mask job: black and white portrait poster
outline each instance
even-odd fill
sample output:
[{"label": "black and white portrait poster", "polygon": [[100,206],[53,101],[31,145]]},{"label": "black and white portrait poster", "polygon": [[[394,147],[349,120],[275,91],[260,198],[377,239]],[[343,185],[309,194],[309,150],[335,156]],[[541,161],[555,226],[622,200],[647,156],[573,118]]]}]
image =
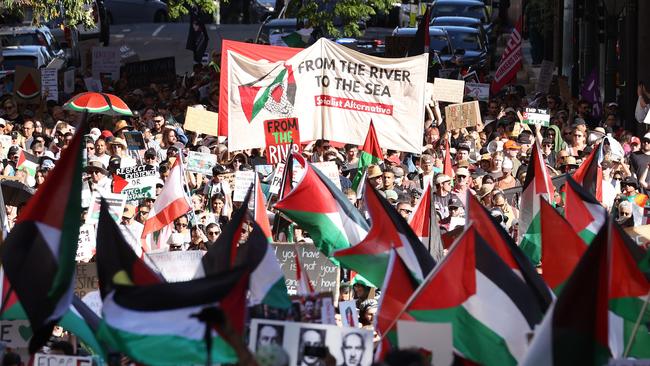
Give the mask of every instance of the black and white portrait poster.
[{"label": "black and white portrait poster", "polygon": [[373,356],[372,332],[362,329],[307,323],[287,322],[263,319],[253,319],[251,323],[251,333],[249,339],[249,348],[254,352],[260,347],[271,344],[281,345],[287,352],[290,358],[290,365],[301,366],[319,366],[324,365],[323,359],[306,352],[305,349],[312,349],[325,346],[337,361],[337,365],[348,366],[368,366],[372,364]]}]

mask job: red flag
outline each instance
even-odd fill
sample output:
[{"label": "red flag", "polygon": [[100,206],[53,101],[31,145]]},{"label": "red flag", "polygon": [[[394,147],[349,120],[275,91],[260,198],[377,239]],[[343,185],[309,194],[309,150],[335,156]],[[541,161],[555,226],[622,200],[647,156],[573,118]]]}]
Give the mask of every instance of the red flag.
[{"label": "red flag", "polygon": [[579,183],[600,202],[602,202],[602,182],[603,178],[600,163],[602,159],[602,156],[599,145],[595,146],[590,154],[574,173],[572,177],[578,183]]},{"label": "red flag", "polygon": [[453,178],[455,175],[452,164],[451,159],[450,147],[448,139],[445,139],[445,154],[443,170],[443,174]]},{"label": "red flag", "polygon": [[421,197],[409,218],[409,225],[420,239],[429,252],[436,261],[440,261],[443,256],[443,245],[436,215],[432,204],[431,189],[430,183]]},{"label": "red flag", "polygon": [[522,18],[520,17],[514,29],[503,53],[498,67],[491,85],[491,93],[494,94],[498,93],[504,86],[516,78],[516,74],[522,68],[522,39],[521,35],[522,23]]},{"label": "red flag", "polygon": [[272,234],[270,226],[268,217],[266,213],[266,206],[263,192],[260,183],[259,178],[256,174],[255,181],[255,191],[254,208],[253,212],[255,221],[259,224],[264,234],[267,239],[271,240]]}]

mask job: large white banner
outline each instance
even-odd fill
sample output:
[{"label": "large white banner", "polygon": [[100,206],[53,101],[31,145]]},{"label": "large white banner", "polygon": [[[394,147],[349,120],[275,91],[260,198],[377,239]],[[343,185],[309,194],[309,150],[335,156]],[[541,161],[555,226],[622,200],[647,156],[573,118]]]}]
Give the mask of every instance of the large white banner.
[{"label": "large white banner", "polygon": [[228,51],[228,144],[231,151],[266,147],[266,132],[278,131],[282,123],[288,119],[297,119],[301,141],[323,139],[360,145],[364,142],[370,121],[373,120],[381,148],[420,153],[423,131],[424,102],[428,58],[427,54],[406,58],[382,58],[365,55],[322,38],[313,45],[285,61],[274,62],[258,61],[243,56],[232,50]]}]

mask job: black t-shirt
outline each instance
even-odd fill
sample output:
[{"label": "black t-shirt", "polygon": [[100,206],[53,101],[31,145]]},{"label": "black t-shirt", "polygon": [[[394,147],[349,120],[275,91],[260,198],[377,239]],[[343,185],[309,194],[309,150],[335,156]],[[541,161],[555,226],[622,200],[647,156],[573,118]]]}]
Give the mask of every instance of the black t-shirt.
[{"label": "black t-shirt", "polygon": [[[629,160],[632,171],[636,174],[637,178],[641,177],[644,171],[650,162],[650,156],[642,152],[636,152],[631,154]],[[650,183],[650,173],[646,178],[646,183]]]}]

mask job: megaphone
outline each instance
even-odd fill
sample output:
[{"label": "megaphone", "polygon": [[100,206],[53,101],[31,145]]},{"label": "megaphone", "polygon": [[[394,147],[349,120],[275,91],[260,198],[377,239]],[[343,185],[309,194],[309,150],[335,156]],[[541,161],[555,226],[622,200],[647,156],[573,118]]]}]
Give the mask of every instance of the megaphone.
[{"label": "megaphone", "polygon": [[503,151],[503,145],[504,145],[503,141],[498,140],[494,140],[487,144],[487,151],[491,154],[495,153],[496,152]]}]

